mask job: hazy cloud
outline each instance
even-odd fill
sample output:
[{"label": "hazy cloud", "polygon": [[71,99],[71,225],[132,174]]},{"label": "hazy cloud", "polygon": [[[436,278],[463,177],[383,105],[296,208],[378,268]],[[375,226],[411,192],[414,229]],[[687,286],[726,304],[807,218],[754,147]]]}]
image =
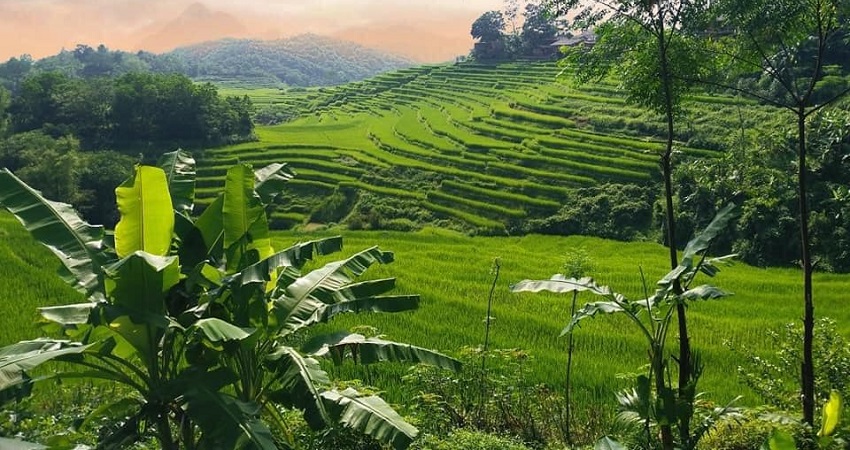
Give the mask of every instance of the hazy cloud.
[{"label": "hazy cloud", "polygon": [[189,0],[0,0],[0,59],[27,53],[40,57],[55,53],[62,48],[72,48],[79,43],[94,45],[103,43],[110,47],[131,51],[140,50],[165,51],[191,41],[228,37],[278,38],[309,32],[340,37],[427,61],[445,60],[467,52],[471,46],[469,30],[472,21],[484,11],[501,7],[504,0],[204,0],[200,3]]}]

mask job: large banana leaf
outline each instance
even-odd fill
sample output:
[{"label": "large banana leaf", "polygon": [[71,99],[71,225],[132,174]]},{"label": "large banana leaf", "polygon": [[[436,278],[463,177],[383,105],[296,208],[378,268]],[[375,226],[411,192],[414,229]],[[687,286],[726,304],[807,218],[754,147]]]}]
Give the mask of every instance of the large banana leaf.
[{"label": "large banana leaf", "polygon": [[254,190],[254,173],[249,165],[241,164],[229,169],[226,176],[224,198],[222,209],[224,237],[223,244],[227,260],[227,272],[235,272],[240,268],[267,258],[273,254],[269,234],[267,217],[262,202]]},{"label": "large banana leaf", "polygon": [[312,319],[303,321],[304,325],[312,325],[316,323],[326,322],[337,315],[345,313],[376,312],[399,312],[413,310],[418,308],[420,297],[417,295],[401,295],[397,296],[391,296],[369,297],[335,303],[330,305],[325,304],[315,313],[315,322]]},{"label": "large banana leaf", "polygon": [[93,294],[99,288],[102,263],[106,263],[106,257],[103,250],[103,227],[91,225],[82,220],[70,205],[51,201],[42,197],[39,192],[31,188],[6,169],[0,169],[0,203],[14,215],[34,237],[51,250],[61,261],[69,276],[68,282],[76,289],[88,295]]},{"label": "large banana leaf", "polygon": [[147,166],[137,166],[134,175],[115,190],[118,208],[121,218],[115,229],[115,244],[118,257],[123,258],[137,251],[143,251],[153,255],[164,256],[169,252],[174,228],[174,213],[165,172],[159,168]]},{"label": "large banana leaf", "polygon": [[333,335],[320,336],[310,341],[305,347],[305,351],[315,357],[330,356],[334,363],[338,365],[342,363],[348,351],[352,355],[353,359],[361,364],[370,364],[378,362],[398,362],[421,363],[455,371],[460,371],[461,363],[457,360],[437,352],[420,347],[376,338],[367,338],[361,334],[338,333]]},{"label": "large banana leaf", "polygon": [[172,203],[175,211],[187,215],[191,214],[193,208],[195,191],[195,178],[196,174],[195,165],[195,161],[190,154],[181,150],[176,151],[163,154],[158,162],[158,166],[164,170],[168,183],[168,187]]},{"label": "large banana leaf", "polygon": [[592,278],[587,277],[579,279],[571,278],[567,278],[561,274],[557,274],[552,276],[549,280],[523,280],[511,286],[510,288],[512,292],[528,292],[535,293],[545,291],[555,293],[565,293],[582,292],[591,289],[596,285],[593,282]]},{"label": "large banana leaf", "polygon": [[206,318],[198,321],[189,328],[188,332],[191,333],[197,332],[203,335],[206,344],[217,349],[221,349],[221,343],[225,342],[240,341],[247,339],[253,334],[255,330],[241,328],[223,320],[216,318]]},{"label": "large banana leaf", "polygon": [[326,322],[337,315],[344,313],[375,312],[398,312],[416,309],[419,303],[419,296],[413,295],[404,295],[400,296],[384,296],[357,298],[328,304],[312,297],[299,300],[295,298],[284,296],[273,300],[272,312],[279,327],[282,331],[289,333],[320,323]]},{"label": "large banana leaf", "polygon": [[326,322],[338,314],[349,312],[399,312],[418,308],[419,296],[380,296],[395,286],[394,279],[382,279],[347,285],[335,291],[327,292],[322,295],[323,301],[311,295],[301,299],[284,295],[274,299],[272,312],[280,328],[292,332],[322,322]]},{"label": "large banana leaf", "polygon": [[23,341],[0,349],[0,391],[17,386],[27,381],[26,372],[44,363],[66,355],[80,354],[86,351],[89,347],[64,340],[38,339],[39,340]]},{"label": "large banana leaf", "polygon": [[198,444],[198,448],[233,449],[249,448],[259,450],[277,450],[272,434],[259,418],[260,406],[254,403],[242,401],[224,393],[208,389],[204,386],[199,386],[188,391],[185,396],[187,412],[203,432]]},{"label": "large banana leaf", "polygon": [[295,175],[286,164],[278,163],[273,163],[255,172],[255,190],[264,204],[269,205],[279,196],[288,181],[292,179]]},{"label": "large banana leaf", "polygon": [[594,446],[594,450],[628,450],[625,446],[607,436],[598,440]]},{"label": "large banana leaf", "polygon": [[142,312],[158,314],[164,314],[166,310],[165,305],[165,295],[169,289],[178,283],[180,274],[178,258],[153,255],[142,251],[138,251],[125,258],[105,268],[106,276],[105,284],[107,296],[113,305],[125,308],[131,312]]},{"label": "large banana leaf", "polygon": [[726,228],[728,224],[736,215],[735,210],[736,206],[730,203],[719,211],[717,213],[709,225],[688,242],[682,256],[682,263],[693,265],[692,260],[694,256],[703,251],[707,250],[713,240]]},{"label": "large banana leaf", "polygon": [[334,293],[344,288],[355,278],[360,275],[373,264],[378,263],[386,264],[393,261],[393,254],[389,252],[383,252],[376,247],[372,247],[353,255],[346,259],[329,263],[323,267],[295,280],[286,280],[283,275],[280,282],[292,281],[285,289],[288,296],[298,301],[305,299],[309,296],[313,296],[326,303],[334,303]]},{"label": "large banana leaf", "polygon": [[326,307],[329,305],[317,299],[310,297],[299,299],[293,297],[283,296],[273,300],[272,312],[277,327],[285,334],[294,332],[320,322]]},{"label": "large banana leaf", "polygon": [[275,390],[269,393],[269,398],[273,401],[288,407],[304,410],[304,418],[313,429],[321,429],[334,422],[327,409],[321,395],[325,388],[331,384],[327,373],[321,369],[319,362],[312,358],[305,357],[293,348],[281,346],[267,357],[267,367],[276,373],[276,379],[280,381],[274,385]]},{"label": "large banana leaf", "polygon": [[64,326],[79,325],[87,323],[90,315],[93,309],[99,305],[96,303],[91,302],[87,303],[68,305],[63,305],[51,307],[45,307],[39,308],[39,312],[46,320],[57,323]]},{"label": "large banana leaf", "polygon": [[[297,271],[316,255],[324,255],[336,252],[342,249],[342,239],[340,235],[296,244],[242,270],[238,276],[241,285],[271,281],[272,272],[279,269]],[[299,272],[290,272],[296,276]]]},{"label": "large banana leaf", "polygon": [[183,267],[194,267],[206,260],[218,266],[223,256],[223,241],[224,233],[222,211],[225,196],[221,194],[208,206],[204,210],[193,224],[189,224],[190,220],[184,217],[178,217],[176,223],[180,225],[174,230],[179,232],[178,236],[181,242],[178,252]]},{"label": "large banana leaf", "polygon": [[730,255],[722,258],[710,260],[708,264],[704,262],[700,265],[695,259],[700,253],[708,250],[712,241],[726,228],[728,224],[735,216],[735,204],[729,204],[718,212],[708,226],[688,242],[684,251],[680,264],[659,281],[657,285],[664,286],[672,285],[675,280],[686,279],[692,278],[695,274],[698,266],[709,276],[713,276],[717,270],[713,262],[723,261],[734,256]]},{"label": "large banana leaf", "polygon": [[156,357],[159,337],[168,325],[165,300],[167,291],[179,282],[180,272],[177,258],[152,255],[144,252],[137,252],[106,268],[105,288],[110,303],[103,311],[103,323],[126,340],[146,361]]},{"label": "large banana leaf", "polygon": [[361,298],[372,297],[376,297],[390,291],[395,288],[395,278],[388,278],[384,279],[371,280],[357,283],[348,284],[332,292],[333,299],[333,303],[337,303]]},{"label": "large banana leaf", "polygon": [[370,436],[382,443],[389,445],[398,450],[406,449],[418,434],[418,430],[407,422],[385,402],[378,396],[363,396],[351,387],[342,391],[332,390],[323,392],[322,397],[334,419],[345,426]]}]

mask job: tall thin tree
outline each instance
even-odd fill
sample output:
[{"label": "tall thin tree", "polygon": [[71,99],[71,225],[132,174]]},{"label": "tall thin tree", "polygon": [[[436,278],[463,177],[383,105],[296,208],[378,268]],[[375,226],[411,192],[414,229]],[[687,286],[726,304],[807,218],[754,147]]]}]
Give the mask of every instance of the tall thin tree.
[{"label": "tall thin tree", "polygon": [[[796,158],[801,265],[803,273],[804,332],[803,339],[803,360],[801,366],[801,397],[804,423],[814,426],[815,395],[814,388],[815,380],[812,347],[814,336],[814,308],[812,275],[815,267],[810,232],[809,182],[807,120],[814,114],[847,94],[850,89],[830,95],[820,90],[820,83],[825,75],[824,68],[831,53],[847,34],[848,19],[850,15],[850,0],[721,0],[712,6],[717,9],[712,16],[719,18],[712,28],[716,33],[707,33],[705,37],[713,41],[714,60],[722,63],[721,72],[735,77],[731,79],[701,79],[708,84],[734,90],[786,110],[794,116],[796,133]],[[770,92],[765,92],[756,85],[748,87],[737,82],[742,74],[758,76],[770,83]]]},{"label": "tall thin tree", "polygon": [[[600,0],[588,3],[577,0],[544,0],[554,14],[561,16],[574,16],[572,27],[578,29],[593,29],[598,35],[597,44],[590,49],[578,49],[567,53],[567,60],[577,81],[584,82],[601,78],[614,69],[622,73],[619,81],[629,101],[663,115],[665,123],[665,144],[659,160],[663,179],[665,204],[665,240],[669,248],[670,268],[678,267],[676,224],[673,197],[672,177],[677,117],[682,113],[682,101],[691,88],[701,66],[695,62],[700,54],[687,28],[690,19],[704,13],[707,4],[705,0]],[[691,396],[693,391],[693,362],[685,306],[681,303],[677,308],[679,340],[678,371],[678,394],[681,399]],[[690,414],[680,416],[678,425],[680,440],[685,441],[690,433]],[[664,448],[672,448],[674,438],[670,425],[662,425],[661,431]],[[675,286],[676,292],[682,289]]]}]

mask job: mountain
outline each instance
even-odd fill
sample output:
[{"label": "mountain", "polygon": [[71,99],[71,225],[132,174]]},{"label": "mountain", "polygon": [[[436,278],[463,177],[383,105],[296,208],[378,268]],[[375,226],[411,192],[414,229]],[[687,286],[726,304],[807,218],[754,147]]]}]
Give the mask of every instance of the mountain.
[{"label": "mountain", "polygon": [[152,25],[138,34],[142,36],[136,47],[150,51],[158,52],[172,50],[175,42],[196,43],[217,39],[223,36],[240,37],[247,35],[249,31],[234,15],[211,9],[201,3],[196,2],[188,6],[180,15],[162,25]]},{"label": "mountain", "polygon": [[404,57],[392,55],[356,44],[311,34],[307,34],[285,39],[267,41],[248,39],[225,39],[179,48],[168,54],[183,62],[187,75],[198,78],[224,80],[235,80],[266,83],[281,83],[297,86],[333,85],[367,78],[383,72],[410,66],[412,62]]}]

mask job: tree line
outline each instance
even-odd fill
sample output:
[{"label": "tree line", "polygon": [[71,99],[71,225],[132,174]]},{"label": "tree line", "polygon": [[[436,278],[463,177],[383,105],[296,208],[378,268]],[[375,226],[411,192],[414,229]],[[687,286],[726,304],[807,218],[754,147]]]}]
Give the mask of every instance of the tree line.
[{"label": "tree line", "polygon": [[77,78],[60,72],[35,73],[21,81],[14,94],[0,87],[0,167],[6,167],[50,197],[76,206],[89,221],[113,225],[117,217],[113,187],[125,178],[136,162],[154,159],[165,151],[178,147],[197,148],[220,145],[253,139],[252,104],[248,97],[221,97],[212,84],[197,84],[185,76],[177,74],[129,73],[116,77]]},{"label": "tree line", "polygon": [[313,35],[302,35],[286,39],[271,41],[240,39],[223,39],[179,48],[167,53],[157,54],[145,51],[131,52],[112,50],[101,44],[95,48],[81,43],[71,50],[62,50],[58,54],[35,61],[29,54],[11,58],[0,65],[0,85],[14,92],[26,78],[40,73],[57,72],[76,78],[117,77],[131,73],[182,74],[199,80],[236,80],[260,85],[319,86],[339,84],[364,79],[386,71],[407,67],[411,63],[407,59],[358,45]]},{"label": "tree line", "polygon": [[501,60],[534,57],[551,57],[554,50],[551,45],[556,38],[562,21],[557,20],[544,5],[532,2],[526,4],[522,13],[522,25],[518,27],[517,22],[520,16],[518,2],[509,0],[504,11],[495,10],[486,12],[479,17],[472,25],[470,34],[478,41],[472,52],[473,59],[482,60]]}]

